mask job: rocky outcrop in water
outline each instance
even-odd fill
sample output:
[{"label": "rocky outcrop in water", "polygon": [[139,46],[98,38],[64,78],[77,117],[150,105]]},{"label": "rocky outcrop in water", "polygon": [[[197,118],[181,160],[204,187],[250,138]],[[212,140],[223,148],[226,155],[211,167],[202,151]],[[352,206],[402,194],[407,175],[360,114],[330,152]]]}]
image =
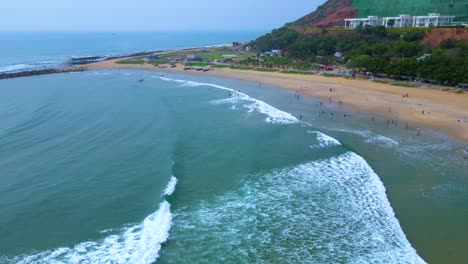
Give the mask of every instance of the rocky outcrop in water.
[{"label": "rocky outcrop in water", "polygon": [[0,73],[0,80],[3,79],[9,79],[13,78],[26,77],[39,75],[50,74],[58,73],[75,72],[80,72],[85,71],[88,69],[85,67],[68,67],[66,68],[55,68],[36,70],[25,71],[10,73]]}]

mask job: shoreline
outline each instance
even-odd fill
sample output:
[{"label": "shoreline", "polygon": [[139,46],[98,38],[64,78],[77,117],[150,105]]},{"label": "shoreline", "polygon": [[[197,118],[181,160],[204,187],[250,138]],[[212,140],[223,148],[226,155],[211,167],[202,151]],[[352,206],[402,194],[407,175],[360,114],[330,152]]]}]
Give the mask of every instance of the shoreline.
[{"label": "shoreline", "polygon": [[[388,84],[373,82],[369,80],[355,80],[338,77],[328,77],[316,75],[285,74],[277,72],[265,72],[249,70],[241,70],[225,68],[218,68],[207,72],[191,71],[185,71],[179,63],[176,68],[158,68],[148,63],[140,64],[116,64],[117,59],[82,65],[89,70],[110,69],[143,69],[163,72],[213,76],[234,79],[268,85],[297,92],[303,95],[323,100],[324,103],[338,104],[341,100],[342,105],[361,112],[383,116],[388,120],[374,120],[384,124],[388,122],[393,125],[392,121],[397,121],[403,128],[407,122],[410,128],[426,127],[444,132],[468,143],[468,123],[463,122],[463,118],[468,116],[468,93],[457,94],[427,87],[412,87],[412,88],[392,86]],[[402,97],[408,93],[409,97]],[[422,137],[425,131],[421,130]]]}]

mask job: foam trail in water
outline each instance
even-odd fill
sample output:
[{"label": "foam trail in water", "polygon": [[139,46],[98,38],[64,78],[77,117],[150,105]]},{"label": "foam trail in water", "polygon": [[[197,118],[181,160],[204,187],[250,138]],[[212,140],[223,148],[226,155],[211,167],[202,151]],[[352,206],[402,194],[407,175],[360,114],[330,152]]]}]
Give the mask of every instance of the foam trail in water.
[{"label": "foam trail in water", "polygon": [[175,190],[176,185],[178,181],[176,177],[174,176],[172,176],[165,190],[164,191],[164,195],[168,196],[172,195]]},{"label": "foam trail in water", "polygon": [[[160,205],[157,211],[149,215],[140,223],[126,228],[119,234],[110,235],[99,241],[89,241],[78,244],[73,247],[64,247],[46,251],[31,255],[26,255],[18,256],[10,260],[5,260],[0,258],[0,262],[24,264],[29,263],[115,263],[153,263],[158,259],[161,246],[169,237],[169,232],[172,225],[172,215],[169,202],[164,200]],[[174,192],[177,181],[176,177],[172,176],[164,192],[164,196],[170,196]],[[113,229],[105,230],[111,232]]]},{"label": "foam trail in water", "polygon": [[386,137],[385,136],[376,134],[368,130],[362,130],[364,131],[359,130],[345,129],[336,129],[336,131],[344,132],[359,135],[365,138],[364,142],[369,143],[373,143],[378,144],[381,146],[390,148],[394,146],[398,146],[399,144],[398,142],[390,138]]},{"label": "foam trail in water", "polygon": [[249,102],[250,104],[243,105],[251,112],[257,111],[263,114],[267,115],[266,121],[271,123],[278,124],[290,124],[299,123],[299,120],[290,114],[280,110],[260,100],[251,97],[246,94],[224,86],[208,83],[204,83],[185,80],[181,80],[168,78],[164,77],[157,77],[165,81],[175,82],[179,83],[185,86],[193,87],[202,86],[208,86],[224,90],[231,92],[233,97],[228,99],[224,99],[215,103],[235,102],[240,101]]}]

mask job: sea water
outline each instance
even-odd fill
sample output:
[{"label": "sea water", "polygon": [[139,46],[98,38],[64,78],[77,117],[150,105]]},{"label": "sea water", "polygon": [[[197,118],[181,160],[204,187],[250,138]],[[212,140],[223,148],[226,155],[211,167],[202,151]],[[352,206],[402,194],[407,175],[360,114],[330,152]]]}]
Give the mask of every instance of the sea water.
[{"label": "sea water", "polygon": [[[441,244],[441,234],[453,235],[453,260],[461,259],[465,253],[460,250],[466,243],[466,228],[462,218],[466,213],[467,185],[462,170],[441,164],[425,164],[430,160],[463,166],[467,164],[451,155],[438,159],[437,154],[447,153],[459,146],[456,140],[451,143],[435,134],[431,143],[422,143],[421,139],[396,131],[388,131],[382,135],[360,123],[366,118],[353,113],[354,124],[318,115],[318,101],[302,98],[296,101],[290,92],[233,80],[132,70],[104,70],[3,80],[0,85],[1,124],[0,129],[0,238],[0,263],[200,263],[369,263],[423,263],[420,251],[426,259],[445,259],[433,247],[451,250]],[[338,111],[328,105],[325,112]],[[392,204],[399,209],[396,216]]]},{"label": "sea water", "polygon": [[134,32],[88,31],[68,32],[55,31],[17,32],[0,32],[0,73],[40,69],[64,66],[73,58],[96,57],[106,58],[126,55],[139,52],[169,50],[218,45],[229,45],[235,42],[247,42],[266,32],[257,30],[255,31],[189,31],[180,32],[164,31],[154,32],[150,31]]}]

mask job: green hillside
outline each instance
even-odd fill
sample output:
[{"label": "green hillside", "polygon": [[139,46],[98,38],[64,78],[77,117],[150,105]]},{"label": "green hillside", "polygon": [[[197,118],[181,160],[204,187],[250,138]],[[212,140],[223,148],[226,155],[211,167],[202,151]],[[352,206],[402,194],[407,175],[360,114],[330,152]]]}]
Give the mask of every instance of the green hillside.
[{"label": "green hillside", "polygon": [[440,13],[444,15],[452,15],[456,16],[455,21],[468,21],[468,0],[393,0],[352,0],[352,6],[358,8],[358,17],[365,17],[370,15],[385,16],[395,16],[399,14],[424,15],[428,13]]}]

